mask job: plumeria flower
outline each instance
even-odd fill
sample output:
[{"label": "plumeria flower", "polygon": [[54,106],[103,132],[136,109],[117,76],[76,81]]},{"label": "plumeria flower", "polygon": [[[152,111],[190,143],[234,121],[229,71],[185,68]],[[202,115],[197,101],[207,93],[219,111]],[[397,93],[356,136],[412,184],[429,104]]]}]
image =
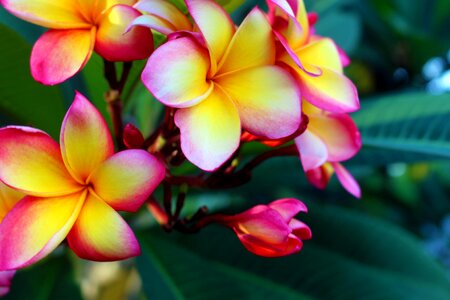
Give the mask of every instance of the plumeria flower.
[{"label": "plumeria flower", "polygon": [[140,0],[134,6],[134,7],[145,14],[135,19],[131,24],[131,26],[136,26],[138,25],[150,28],[164,35],[168,35],[177,31],[193,31],[193,26],[185,14],[167,0]]},{"label": "plumeria flower", "polygon": [[292,69],[301,88],[302,95],[304,99],[318,107],[331,112],[340,113],[346,113],[358,110],[360,106],[356,87],[343,73],[343,69],[341,57],[345,57],[342,52],[331,39],[311,35],[310,27],[307,14],[302,0],[268,0],[269,10],[269,17],[275,33],[284,50],[278,53],[278,63],[287,65]]},{"label": "plumeria flower", "polygon": [[156,98],[165,105],[176,108],[175,121],[181,132],[181,147],[187,159],[202,169],[208,171],[215,170],[230,157],[239,146],[241,127],[253,134],[275,139],[290,135],[297,130],[301,123],[300,92],[294,80],[286,70],[275,65],[275,44],[271,28],[264,14],[257,7],[251,11],[237,30],[226,12],[217,4],[210,0],[187,0],[186,4],[201,34],[186,34],[171,40],[159,47],[150,57],[142,75],[143,82]]},{"label": "plumeria flower", "polygon": [[141,206],[165,176],[164,166],[154,157],[144,150],[127,150],[114,154],[114,146],[111,135],[104,120],[96,108],[85,98],[77,93],[74,101],[66,115],[62,125],[59,145],[46,133],[30,127],[8,127],[0,129],[0,180],[9,186],[28,195],[18,202],[5,217],[0,225],[0,270],[8,270],[20,268],[31,264],[45,257],[66,238],[71,249],[81,258],[99,261],[108,261],[128,258],[140,254],[140,247],[132,231],[116,210],[134,212]]},{"label": "plumeria flower", "polygon": [[303,245],[302,240],[306,240],[311,238],[311,231],[307,225],[293,217],[300,212],[307,212],[307,207],[300,201],[296,199],[287,198],[272,202],[267,205],[259,205],[241,213],[233,216],[223,216],[217,221],[220,223],[231,228],[235,232],[245,248],[256,255],[268,257],[277,257],[289,255],[300,251]]},{"label": "plumeria flower", "polygon": [[310,182],[317,187],[324,188],[328,182],[330,177],[334,169],[343,186],[353,195],[360,198],[360,193],[359,186],[350,174],[339,162],[347,160],[353,157],[360,149],[362,145],[361,136],[354,122],[349,115],[345,114],[330,113],[319,109],[308,103],[304,103],[303,108],[303,112],[309,117],[309,123],[306,131],[294,140],[299,152],[303,168]]},{"label": "plumeria flower", "polygon": [[57,1],[39,0],[0,0],[1,5],[15,16],[34,24],[49,28],[51,29],[43,34],[34,45],[31,55],[31,73],[35,80],[48,85],[61,83],[74,75],[83,68],[91,56],[94,50],[101,56],[110,61],[130,61],[148,58],[153,48],[153,40],[148,28],[135,28],[124,34],[130,22],[142,14],[131,6],[137,1],[131,0],[85,0],[81,1],[75,0],[61,0]]},{"label": "plumeria flower", "polygon": [[[5,216],[19,200],[20,200],[25,196],[20,192],[16,191],[10,188],[5,185],[0,181],[0,224]],[[5,296],[9,292],[11,284],[12,279],[15,274],[15,270],[11,270],[9,271],[0,271],[0,297]]]}]

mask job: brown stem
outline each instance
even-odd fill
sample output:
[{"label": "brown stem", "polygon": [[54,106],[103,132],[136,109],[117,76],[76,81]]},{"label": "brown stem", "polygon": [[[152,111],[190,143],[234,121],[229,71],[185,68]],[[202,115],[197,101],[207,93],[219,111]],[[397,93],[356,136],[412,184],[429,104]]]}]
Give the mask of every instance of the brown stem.
[{"label": "brown stem", "polygon": [[110,89],[106,94],[105,97],[108,106],[108,110],[112,118],[113,124],[117,145],[120,150],[125,148],[123,141],[123,130],[124,128],[122,116],[123,107],[122,106],[121,95],[124,88],[132,67],[132,62],[125,62],[123,67],[123,71],[120,80],[118,80],[116,67],[114,62],[111,62],[105,59],[104,62],[104,75],[108,82]]},{"label": "brown stem", "polygon": [[172,209],[172,189],[171,184],[165,181],[163,182],[164,198],[164,207],[169,219],[169,225],[171,225],[173,220]]}]

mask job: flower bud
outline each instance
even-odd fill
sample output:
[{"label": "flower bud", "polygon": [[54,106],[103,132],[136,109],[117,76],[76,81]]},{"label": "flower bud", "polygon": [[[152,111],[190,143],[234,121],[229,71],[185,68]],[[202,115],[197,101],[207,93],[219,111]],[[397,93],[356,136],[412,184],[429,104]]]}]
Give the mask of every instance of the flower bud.
[{"label": "flower bud", "polygon": [[300,251],[303,244],[302,240],[311,239],[311,231],[307,225],[300,221],[293,218],[298,212],[307,212],[306,206],[300,201],[296,199],[287,198],[275,201],[267,205],[259,205],[241,213],[233,216],[228,216],[222,217],[220,223],[231,228],[237,235],[239,239],[247,250],[257,255],[267,257],[277,257],[289,255]]},{"label": "flower bud", "polygon": [[126,147],[130,149],[141,149],[144,142],[144,138],[142,134],[139,129],[130,123],[129,123],[125,126],[123,134],[123,141]]}]

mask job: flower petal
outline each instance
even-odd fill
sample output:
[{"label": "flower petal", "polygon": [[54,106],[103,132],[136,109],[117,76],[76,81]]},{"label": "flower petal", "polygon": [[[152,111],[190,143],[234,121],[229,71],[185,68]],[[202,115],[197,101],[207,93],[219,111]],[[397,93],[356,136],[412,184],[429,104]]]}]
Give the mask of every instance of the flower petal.
[{"label": "flower petal", "polygon": [[49,136],[44,132],[28,127],[7,127],[0,130],[0,180],[9,186],[22,191],[28,195],[41,196],[57,196],[72,193],[82,188],[75,182],[67,171],[62,160],[58,144]]},{"label": "flower petal", "polygon": [[296,52],[297,55],[303,63],[321,68],[325,68],[339,74],[343,73],[342,65],[339,53],[335,43],[331,39],[327,38],[321,38],[317,40],[308,44],[297,51]]},{"label": "flower petal", "polygon": [[293,230],[293,234],[302,240],[307,240],[312,238],[312,233],[310,228],[304,223],[296,219],[292,219],[289,223],[289,227]]},{"label": "flower petal", "polygon": [[331,177],[334,172],[334,170],[331,164],[330,163],[326,163],[321,166],[317,168],[308,171],[307,170],[305,174],[308,181],[310,183],[315,187],[319,189],[325,189]]},{"label": "flower petal", "polygon": [[220,61],[226,50],[235,32],[235,27],[230,17],[222,7],[212,0],[186,0],[186,4],[192,17],[205,39],[207,45],[211,54],[211,60],[213,66],[217,65]]},{"label": "flower petal", "polygon": [[268,204],[269,207],[275,210],[283,217],[284,221],[289,223],[295,215],[296,215],[300,212],[308,212],[307,208],[305,204],[299,200],[291,198],[284,198],[286,199],[282,199],[274,201]]},{"label": "flower petal", "polygon": [[252,67],[274,64],[275,58],[275,44],[270,25],[262,11],[255,7],[244,20],[235,34],[227,51],[218,68],[218,72],[222,74]]},{"label": "flower petal", "polygon": [[288,255],[293,254],[300,251],[302,247],[303,243],[299,238],[292,234],[289,235],[286,242],[279,244],[273,244],[267,243],[249,234],[238,234],[238,238],[247,250],[257,255],[265,257],[279,257]]},{"label": "flower petal", "polygon": [[361,190],[358,183],[350,173],[342,164],[338,163],[332,163],[332,165],[336,173],[336,175],[339,181],[346,190],[351,194],[357,198],[361,198]]},{"label": "flower petal", "polygon": [[77,3],[79,1],[67,0],[61,0],[57,1],[47,0],[1,0],[0,2],[2,6],[12,14],[24,20],[44,27],[56,29],[75,29],[89,28],[91,27],[86,20],[82,18],[82,16],[78,14]]},{"label": "flower petal", "polygon": [[267,206],[260,205],[249,210],[234,216],[236,227],[236,231],[242,234],[249,234],[267,243],[274,244],[282,244],[286,241],[288,236],[291,232],[291,230],[281,214],[277,211]]},{"label": "flower petal", "polygon": [[135,8],[148,14],[150,17],[164,21],[170,25],[171,31],[188,30],[192,30],[192,25],[186,15],[185,15],[175,6],[169,2],[164,0],[142,0],[134,5]]},{"label": "flower petal", "polygon": [[43,34],[36,42],[32,50],[30,62],[32,76],[37,81],[47,85],[52,85],[61,83],[74,75],[83,68],[91,56],[94,46],[96,28],[80,30],[76,29],[64,30],[50,30]]},{"label": "flower petal", "polygon": [[73,103],[69,109],[62,124],[60,139],[61,151],[65,164],[72,175],[81,183],[85,183],[89,175],[106,159],[114,153],[114,145],[107,124],[100,113],[84,96],[77,92]]},{"label": "flower petal", "polygon": [[6,214],[12,209],[14,205],[24,197],[24,194],[8,187],[5,185],[0,181],[0,223],[1,223]]},{"label": "flower petal", "polygon": [[234,152],[238,148],[241,130],[240,122],[238,113],[234,105],[222,91],[215,87],[214,92],[206,99],[198,105],[185,109],[178,110],[175,115],[175,123],[180,128],[181,134],[181,148],[187,159],[200,168],[207,171],[211,171],[217,168],[227,160]]},{"label": "flower petal", "polygon": [[143,26],[157,31],[161,33],[161,34],[168,35],[176,31],[173,25],[162,19],[158,17],[151,15],[143,15],[134,19],[130,24],[127,30],[135,26]]},{"label": "flower petal", "polygon": [[269,17],[272,23],[274,30],[286,40],[286,46],[292,49],[296,49],[304,45],[309,40],[309,23],[303,1],[272,0],[268,1],[269,11]]},{"label": "flower petal", "polygon": [[[311,76],[298,69],[297,70],[303,98],[318,107],[330,112],[343,113],[353,112],[359,109],[360,105],[357,90],[353,83],[343,75],[322,67],[320,76]],[[313,66],[305,64],[305,68],[308,70],[314,70]]]},{"label": "flower petal", "polygon": [[165,105],[178,108],[191,106],[198,103],[207,97],[212,90],[213,85],[206,79],[210,65],[207,51],[202,47],[193,39],[186,37],[172,40],[159,47],[150,57],[142,74],[142,81],[154,96]]},{"label": "flower petal", "polygon": [[362,145],[361,136],[356,125],[349,115],[343,114],[322,114],[318,115],[311,115],[309,119],[308,130],[320,138],[320,139],[326,146],[328,154],[327,161],[338,162],[346,160],[354,156],[360,149]]},{"label": "flower petal", "polygon": [[89,194],[77,220],[67,237],[69,245],[74,252],[81,258],[97,261],[111,261],[129,258],[140,254],[140,248],[137,240],[130,228],[118,213],[104,202],[92,194]]},{"label": "flower petal", "polygon": [[115,5],[102,14],[102,17],[98,25],[98,29],[95,44],[95,51],[104,58],[110,61],[131,61],[145,59],[150,55],[153,50],[153,37],[151,32],[148,28],[142,27],[135,27],[127,31],[128,26],[133,20],[142,15],[137,10],[129,6],[123,5]]},{"label": "flower petal", "polygon": [[99,168],[92,174],[90,181],[96,194],[103,200],[116,210],[130,211],[133,212],[137,211],[145,201],[161,182],[165,176],[165,166],[145,150],[124,150],[112,156],[101,164]]},{"label": "flower petal", "polygon": [[243,127],[252,134],[273,139],[281,138],[289,135],[295,132],[299,127],[301,123],[300,93],[295,82],[288,72],[277,66],[266,66],[248,69],[233,73],[216,79],[216,81],[226,92],[230,96],[237,106]]},{"label": "flower petal", "polygon": [[0,253],[0,270],[7,270],[21,268],[29,265],[43,258],[56,248],[65,238],[72,227],[79,213],[87,193],[84,192],[72,194],[68,196],[52,198],[39,198],[28,196],[19,202],[7,215],[0,225],[0,245],[2,245],[2,250]]},{"label": "flower petal", "polygon": [[299,151],[302,164],[304,171],[306,172],[319,167],[324,164],[327,160],[328,156],[328,151],[326,146],[324,142],[316,135],[309,130],[306,130],[304,133],[295,139],[295,143]]}]

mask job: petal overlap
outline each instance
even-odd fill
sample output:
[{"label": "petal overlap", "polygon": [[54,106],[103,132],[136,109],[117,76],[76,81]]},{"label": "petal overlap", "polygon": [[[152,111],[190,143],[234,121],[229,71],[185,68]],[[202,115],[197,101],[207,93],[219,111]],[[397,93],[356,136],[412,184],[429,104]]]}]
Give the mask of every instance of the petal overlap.
[{"label": "petal overlap", "polygon": [[239,112],[243,128],[255,135],[275,139],[287,136],[295,132],[300,125],[301,121],[300,92],[291,76],[286,71],[279,67],[275,66],[265,66],[247,69],[217,78],[216,82],[222,87],[235,103]]},{"label": "petal overlap", "polygon": [[146,151],[142,150],[124,150],[112,156],[101,164],[94,172],[91,177],[89,183],[92,184],[96,194],[109,205],[116,210],[135,212],[136,210],[140,208],[150,195],[164,178],[165,174],[165,169],[164,165]]},{"label": "petal overlap", "polygon": [[253,67],[274,64],[275,58],[275,42],[273,37],[271,28],[264,15],[258,8],[254,8],[244,20],[231,41],[227,51],[225,54],[218,67],[218,73],[223,74]]},{"label": "petal overlap", "polygon": [[157,99],[166,105],[179,108],[192,106],[198,103],[207,97],[212,90],[212,83],[207,80],[207,76],[210,66],[208,52],[204,48],[191,38],[183,37],[168,42],[156,50],[149,59],[147,65],[142,74],[142,81]]},{"label": "petal overlap", "polygon": [[103,13],[98,25],[98,29],[95,42],[95,51],[104,58],[110,61],[131,61],[145,59],[150,55],[153,50],[153,40],[152,35],[149,29],[144,27],[134,27],[127,31],[128,26],[133,20],[141,15],[137,10],[129,6],[123,5],[115,5]]},{"label": "petal overlap", "polygon": [[205,0],[185,0],[190,13],[203,36],[210,51],[211,55],[211,61],[214,67],[215,68],[225,52],[232,38],[235,31],[234,25],[230,17],[223,8],[213,1]]}]

